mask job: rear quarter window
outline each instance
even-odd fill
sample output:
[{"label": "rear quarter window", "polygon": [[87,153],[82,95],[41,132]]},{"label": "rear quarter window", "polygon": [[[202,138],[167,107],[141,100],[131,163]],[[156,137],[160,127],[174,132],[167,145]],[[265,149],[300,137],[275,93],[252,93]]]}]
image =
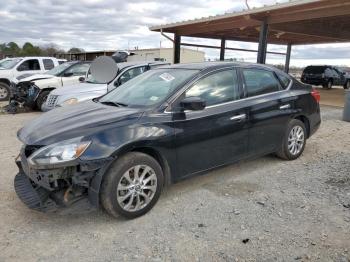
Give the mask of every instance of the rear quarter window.
[{"label": "rear quarter window", "polygon": [[291,79],[287,76],[281,73],[277,72],[276,74],[281,83],[283,89],[287,89],[291,81]]},{"label": "rear quarter window", "polygon": [[324,73],[324,72],[326,69],[326,67],[322,66],[309,66],[305,68],[303,72],[303,73],[310,74],[320,74]]}]

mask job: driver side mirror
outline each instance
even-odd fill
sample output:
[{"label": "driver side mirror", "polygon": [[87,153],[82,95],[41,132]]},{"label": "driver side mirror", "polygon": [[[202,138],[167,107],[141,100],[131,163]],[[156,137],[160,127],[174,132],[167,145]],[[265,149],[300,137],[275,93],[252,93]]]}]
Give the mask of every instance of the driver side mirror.
[{"label": "driver side mirror", "polygon": [[199,97],[188,97],[184,99],[180,102],[180,106],[184,111],[187,110],[196,111],[203,110],[206,106],[206,101]]},{"label": "driver side mirror", "polygon": [[79,79],[79,82],[84,82],[85,81],[85,77],[79,77],[78,81]]}]

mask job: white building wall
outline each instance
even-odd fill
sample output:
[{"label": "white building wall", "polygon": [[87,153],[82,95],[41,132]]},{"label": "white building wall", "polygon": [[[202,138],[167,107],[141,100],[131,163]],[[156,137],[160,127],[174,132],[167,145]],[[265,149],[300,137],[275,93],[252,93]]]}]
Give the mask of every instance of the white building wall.
[{"label": "white building wall", "polygon": [[[132,62],[133,61],[158,61],[162,61],[166,62],[173,63],[173,48],[160,48],[156,49],[145,49],[133,50],[129,51],[136,54],[128,57],[128,61]],[[205,60],[205,52],[195,50],[186,48],[181,48],[181,57],[180,61],[181,63],[204,62]]]}]

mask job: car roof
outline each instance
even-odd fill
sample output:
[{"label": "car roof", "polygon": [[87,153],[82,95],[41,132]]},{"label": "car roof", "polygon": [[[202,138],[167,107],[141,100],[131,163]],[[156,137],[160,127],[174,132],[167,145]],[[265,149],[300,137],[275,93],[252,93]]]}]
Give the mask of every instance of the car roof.
[{"label": "car roof", "polygon": [[275,67],[269,65],[252,63],[244,62],[232,62],[220,61],[216,61],[214,62],[205,62],[195,63],[179,64],[175,64],[167,66],[163,66],[162,68],[177,69],[184,69],[203,70],[217,68],[222,68],[230,66],[243,67],[252,67],[252,66],[264,69],[277,70]]},{"label": "car roof", "polygon": [[128,67],[139,66],[157,65],[167,65],[170,63],[160,62],[124,62],[120,63],[117,63],[118,68],[121,70]]}]

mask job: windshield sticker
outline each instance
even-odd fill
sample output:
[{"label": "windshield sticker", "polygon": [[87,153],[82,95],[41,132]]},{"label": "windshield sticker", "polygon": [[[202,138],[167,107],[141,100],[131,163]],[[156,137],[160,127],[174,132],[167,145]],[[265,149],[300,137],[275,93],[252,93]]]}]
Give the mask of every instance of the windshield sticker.
[{"label": "windshield sticker", "polygon": [[163,79],[164,81],[169,82],[174,80],[175,78],[175,77],[168,73],[164,73],[159,76],[159,77]]}]

